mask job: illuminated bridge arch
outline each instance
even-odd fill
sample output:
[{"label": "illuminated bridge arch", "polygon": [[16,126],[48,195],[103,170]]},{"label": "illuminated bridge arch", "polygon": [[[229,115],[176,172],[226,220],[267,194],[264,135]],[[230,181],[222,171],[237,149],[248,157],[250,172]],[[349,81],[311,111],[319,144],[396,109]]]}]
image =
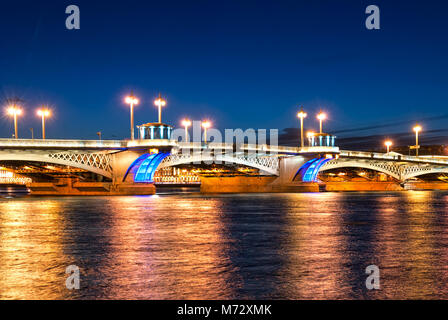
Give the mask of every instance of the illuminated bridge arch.
[{"label": "illuminated bridge arch", "polygon": [[436,167],[428,165],[413,165],[415,166],[410,166],[404,169],[403,176],[403,180],[407,180],[412,178],[417,177],[428,174],[435,174],[444,173],[448,174],[448,167]]},{"label": "illuminated bridge arch", "polygon": [[237,164],[258,169],[268,174],[279,176],[279,158],[271,156],[249,155],[224,154],[212,155],[204,152],[190,155],[178,154],[168,156],[164,158],[159,165],[157,169],[185,164],[215,163],[222,164]]},{"label": "illuminated bridge arch", "polygon": [[327,162],[320,168],[319,172],[342,168],[359,168],[368,169],[380,172],[388,175],[398,180],[402,180],[402,169],[400,165],[396,163],[389,162],[375,161],[369,161],[349,159],[334,159]]},{"label": "illuminated bridge arch", "polygon": [[60,165],[73,167],[85,170],[112,179],[112,173],[111,156],[107,153],[82,153],[70,152],[40,153],[26,152],[28,153],[0,153],[0,162],[5,161],[39,162]]},{"label": "illuminated bridge arch", "polygon": [[278,175],[278,158],[274,157],[248,156],[224,155],[226,154],[214,155],[203,153],[185,155],[181,154],[158,153],[156,154],[144,154],[134,161],[128,169],[123,179],[123,183],[131,172],[134,176],[134,182],[144,182],[148,183],[153,182],[153,178],[156,171],[163,168],[185,164],[216,163],[233,163],[255,168],[272,175]]}]

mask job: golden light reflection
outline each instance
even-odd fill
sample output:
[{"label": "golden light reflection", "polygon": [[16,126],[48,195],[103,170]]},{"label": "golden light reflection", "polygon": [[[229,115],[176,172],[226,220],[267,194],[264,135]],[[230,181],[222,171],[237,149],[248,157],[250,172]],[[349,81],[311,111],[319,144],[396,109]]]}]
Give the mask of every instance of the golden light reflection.
[{"label": "golden light reflection", "polygon": [[406,255],[403,263],[403,267],[409,270],[405,286],[408,287],[408,298],[413,299],[418,299],[423,298],[432,292],[436,285],[435,281],[437,277],[433,272],[432,266],[436,253],[434,239],[434,234],[431,229],[434,223],[435,214],[436,210],[432,207],[432,198],[435,193],[428,191],[411,191],[405,193],[405,209],[407,221],[406,226],[406,247],[404,251]]},{"label": "golden light reflection", "polygon": [[[229,284],[227,280],[228,274],[225,269],[228,262],[223,245],[225,232],[219,207],[216,201],[199,198],[176,198],[176,205],[173,207],[171,197],[139,197],[138,203],[135,197],[119,197],[112,199],[113,223],[110,230],[112,251],[110,257],[114,264],[114,270],[109,287],[110,298],[143,299],[213,299],[231,297],[233,284]],[[123,286],[133,286],[133,291],[123,293]],[[127,206],[131,201],[135,205]]]},{"label": "golden light reflection", "polygon": [[[13,201],[0,201],[0,275],[1,279],[0,294],[0,299],[60,299],[63,295],[64,284],[65,278],[63,274],[65,270],[64,262],[65,258],[61,242],[60,231],[63,228],[59,214],[59,202],[50,200],[42,201],[31,201],[14,199]],[[36,229],[36,225],[41,226]]]},{"label": "golden light reflection", "polygon": [[310,193],[308,194],[291,194],[287,196],[289,210],[286,217],[287,221],[285,233],[287,237],[283,254],[288,257],[281,272],[281,276],[283,285],[279,294],[287,299],[324,299],[329,297],[337,299],[342,292],[342,288],[346,286],[344,276],[345,272],[343,268],[345,261],[344,254],[340,245],[343,234],[339,203],[340,193]]}]

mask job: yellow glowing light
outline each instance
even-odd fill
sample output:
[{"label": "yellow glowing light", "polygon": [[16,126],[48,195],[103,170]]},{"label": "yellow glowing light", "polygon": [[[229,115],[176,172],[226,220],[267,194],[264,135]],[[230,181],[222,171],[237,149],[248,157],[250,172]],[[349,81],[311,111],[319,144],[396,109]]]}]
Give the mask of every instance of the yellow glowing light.
[{"label": "yellow glowing light", "polygon": [[14,107],[9,107],[7,110],[7,112],[8,114],[13,116],[16,115],[20,115],[22,114],[22,110],[20,108]]},{"label": "yellow glowing light", "polygon": [[322,121],[323,119],[324,121],[327,117],[326,113],[322,112],[321,112],[317,115],[317,119]]},{"label": "yellow glowing light", "polygon": [[392,144],[392,141],[388,140],[386,141],[385,142],[385,146],[388,147],[392,146],[393,142]]},{"label": "yellow glowing light", "polygon": [[314,136],[315,134],[316,133],[309,131],[311,132],[307,132],[307,137],[309,138]]},{"label": "yellow glowing light", "polygon": [[154,101],[154,105],[158,107],[162,107],[166,106],[166,101],[160,97],[158,98]]},{"label": "yellow glowing light", "polygon": [[189,127],[191,125],[191,121],[187,119],[183,119],[185,120],[182,120],[182,126],[187,127]]},{"label": "yellow glowing light", "polygon": [[41,116],[47,117],[51,115],[51,114],[50,110],[46,109],[39,109],[37,112],[38,115]]},{"label": "yellow glowing light", "polygon": [[208,128],[212,127],[211,126],[211,122],[207,120],[202,122],[202,127],[207,129]]},{"label": "yellow glowing light", "polygon": [[415,125],[417,126],[414,126],[413,130],[417,133],[421,131],[422,129],[423,128],[419,125]]},{"label": "yellow glowing light", "polygon": [[299,112],[298,111],[297,117],[303,119],[307,117],[307,113],[302,110]]},{"label": "yellow glowing light", "polygon": [[139,103],[139,99],[138,99],[132,95],[125,97],[125,103],[130,104],[135,105]]}]

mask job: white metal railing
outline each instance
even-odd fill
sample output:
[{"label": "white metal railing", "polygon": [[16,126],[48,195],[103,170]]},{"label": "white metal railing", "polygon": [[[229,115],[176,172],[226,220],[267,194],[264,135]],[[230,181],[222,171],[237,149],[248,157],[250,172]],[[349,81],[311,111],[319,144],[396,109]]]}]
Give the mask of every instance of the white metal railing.
[{"label": "white metal railing", "polygon": [[54,139],[0,139],[0,147],[8,147],[31,148],[65,148],[70,149],[81,148],[99,148],[97,149],[106,148],[126,148],[128,142],[124,140],[76,140]]}]

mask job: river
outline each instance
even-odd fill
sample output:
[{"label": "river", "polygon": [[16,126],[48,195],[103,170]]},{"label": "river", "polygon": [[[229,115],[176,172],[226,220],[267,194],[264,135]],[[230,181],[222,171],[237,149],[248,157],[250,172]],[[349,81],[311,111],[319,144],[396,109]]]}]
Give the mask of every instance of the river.
[{"label": "river", "polygon": [[[373,193],[235,194],[203,195],[194,192],[162,193],[151,196],[105,197],[32,197],[0,198],[0,299],[379,299],[448,298],[448,193],[433,191],[409,191],[405,192]],[[380,271],[380,290],[367,290],[365,283],[367,276],[365,267],[376,264]],[[76,265],[80,271],[80,290],[68,290],[65,285],[68,265]]]}]

